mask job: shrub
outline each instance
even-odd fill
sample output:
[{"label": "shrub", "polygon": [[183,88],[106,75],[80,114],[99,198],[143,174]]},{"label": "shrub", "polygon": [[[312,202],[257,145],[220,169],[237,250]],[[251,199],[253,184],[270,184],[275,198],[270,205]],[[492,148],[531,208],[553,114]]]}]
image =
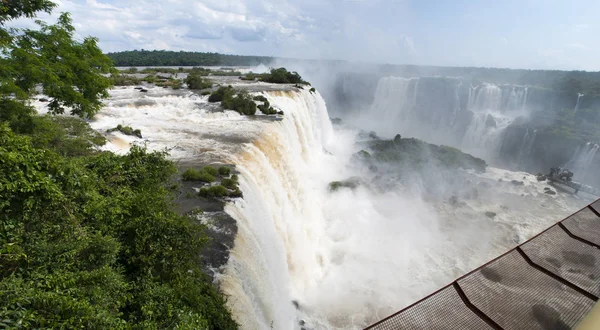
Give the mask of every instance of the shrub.
[{"label": "shrub", "polygon": [[112,83],[116,86],[126,86],[139,85],[142,81],[142,80],[133,76],[126,75],[122,74],[112,74],[111,77]]},{"label": "shrub", "polygon": [[201,94],[201,95],[205,96],[206,95],[212,94],[211,93],[210,91],[202,91]]},{"label": "shrub", "polygon": [[236,111],[241,114],[248,115],[255,115],[257,108],[256,104],[246,92],[239,92],[236,97],[230,96],[232,97],[227,97],[222,100],[222,105],[224,108]]},{"label": "shrub", "polygon": [[200,74],[196,73],[191,73],[186,77],[185,82],[188,86],[188,88],[193,89],[202,89],[211,88],[213,84],[208,80],[203,78]]},{"label": "shrub", "polygon": [[230,86],[226,86],[228,87],[221,87],[216,90],[216,91],[212,92],[208,100],[210,102],[220,102],[224,99],[232,96],[235,92],[234,89]]},{"label": "shrub", "polygon": [[120,124],[117,127],[107,130],[107,132],[119,131],[124,134],[127,135],[131,136],[135,136],[142,139],[142,135],[141,130],[137,129],[133,129],[132,127],[128,126],[124,126]]},{"label": "shrub", "polygon": [[268,102],[267,98],[265,96],[261,95],[256,95],[258,96],[254,96],[253,99],[255,101]]},{"label": "shrub", "polygon": [[220,184],[225,187],[233,190],[237,188],[237,181],[235,181],[231,179],[223,179]]},{"label": "shrub", "polygon": [[215,177],[209,173],[203,170],[198,170],[191,168],[185,171],[182,175],[182,179],[185,181],[199,181],[203,182],[210,183],[215,181]]},{"label": "shrub", "polygon": [[240,181],[239,180],[238,176],[237,174],[233,174],[231,177],[232,180],[236,182]]},{"label": "shrub", "polygon": [[221,197],[225,197],[229,196],[229,190],[223,186],[221,185],[215,185],[217,186],[212,186],[208,188],[201,188],[198,194],[202,197],[210,198]]},{"label": "shrub", "polygon": [[308,91],[311,93],[315,93],[316,91],[317,90],[313,87]]},{"label": "shrub", "polygon": [[208,173],[213,176],[217,176],[219,174],[218,170],[211,166],[207,166],[203,168],[203,172],[204,170],[207,174]]},{"label": "shrub", "polygon": [[275,69],[276,68],[271,68],[270,74],[264,75],[262,78],[263,81],[273,83],[297,84],[306,84],[310,85],[308,82],[304,81],[300,75],[296,72],[288,72],[284,67]]},{"label": "shrub", "polygon": [[218,169],[219,174],[223,176],[229,176],[231,173],[231,169],[229,167],[225,166],[220,166]]},{"label": "shrub", "polygon": [[271,107],[268,101],[259,106],[258,104],[257,108],[264,114],[267,115],[271,115],[278,114],[278,111]]},{"label": "shrub", "polygon": [[149,83],[155,83],[157,81],[157,77],[155,75],[151,74],[148,75],[141,80],[148,82]]},{"label": "shrub", "polygon": [[235,190],[229,193],[229,197],[236,198],[243,198],[243,194],[239,188],[236,188]]}]

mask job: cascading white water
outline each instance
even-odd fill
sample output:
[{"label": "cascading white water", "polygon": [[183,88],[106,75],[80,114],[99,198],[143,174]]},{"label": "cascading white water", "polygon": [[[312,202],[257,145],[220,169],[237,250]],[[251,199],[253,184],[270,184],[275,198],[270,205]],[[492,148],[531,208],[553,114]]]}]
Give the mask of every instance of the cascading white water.
[{"label": "cascading white water", "polygon": [[498,110],[501,108],[502,94],[502,90],[498,86],[491,84],[485,83],[481,86],[476,87],[474,91],[468,101],[468,109],[473,111],[486,110]]},{"label": "cascading white water", "polygon": [[597,152],[600,148],[600,145],[591,142],[587,142],[584,146],[578,146],[573,156],[569,162],[564,166],[572,169],[577,180],[583,181],[584,185],[586,180],[590,175],[595,175],[595,173],[591,173],[593,168],[593,164],[595,160]]},{"label": "cascading white water", "polygon": [[527,157],[531,154],[535,140],[537,136],[537,129],[527,129],[522,142],[519,152],[517,160],[517,165],[523,165]]},{"label": "cascading white water", "polygon": [[[319,95],[302,92],[271,92],[266,95],[272,105],[285,111],[285,119],[266,125],[258,138],[246,146],[245,151],[230,158],[242,174],[241,185],[245,198],[227,206],[226,211],[238,220],[238,235],[226,270],[220,277],[221,288],[229,297],[229,304],[244,329],[288,329],[304,327],[319,329],[352,329],[361,328],[383,317],[490,258],[514,243],[514,229],[525,238],[542,227],[549,219],[539,216],[540,208],[531,209],[529,198],[549,199],[533,176],[515,172],[514,178],[527,179],[528,198],[521,196],[523,191],[507,192],[502,200],[512,208],[511,212],[504,206],[495,222],[480,221],[483,211],[500,207],[499,201],[492,202],[497,206],[485,206],[498,196],[495,192],[472,203],[469,208],[458,212],[444,204],[434,205],[424,202],[419,195],[409,195],[401,191],[376,192],[366,187],[332,193],[326,188],[329,182],[357,174],[347,164],[353,152],[357,151],[353,145],[354,131],[332,131],[325,104]],[[495,170],[474,180],[496,183],[500,177],[510,181],[509,172]],[[526,225],[515,224],[514,211]],[[557,198],[550,205],[565,207]]]},{"label": "cascading white water", "polygon": [[416,103],[419,78],[414,78],[385,77],[380,79],[376,91],[374,102],[368,115],[377,116],[377,119],[390,124],[396,131],[398,124],[406,121],[410,117]]},{"label": "cascading white water", "polygon": [[361,128],[378,132],[385,136],[393,136],[398,133],[404,136],[413,136],[433,143],[451,145],[491,161],[497,157],[504,129],[510,125],[516,117],[527,115],[528,86],[500,86],[488,83],[468,87],[463,85],[463,81],[459,79],[437,77],[415,78],[383,77],[379,80],[372,105],[354,118],[349,118],[350,122]]},{"label": "cascading white water", "polygon": [[576,113],[579,109],[580,99],[585,95],[581,93],[578,93],[578,95],[575,107],[574,106],[574,111],[572,112]]}]

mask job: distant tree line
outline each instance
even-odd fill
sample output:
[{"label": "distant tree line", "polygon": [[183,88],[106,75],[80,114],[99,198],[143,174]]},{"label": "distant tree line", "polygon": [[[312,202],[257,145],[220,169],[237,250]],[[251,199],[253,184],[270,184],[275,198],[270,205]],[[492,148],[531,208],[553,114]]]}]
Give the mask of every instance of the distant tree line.
[{"label": "distant tree line", "polygon": [[600,72],[582,71],[542,70],[519,69],[497,68],[469,67],[448,67],[428,66],[406,65],[383,65],[379,67],[379,73],[390,74],[400,76],[444,76],[459,77],[499,84],[511,84],[526,85],[549,88],[559,91],[571,94],[582,93],[600,95]]},{"label": "distant tree line", "polygon": [[143,50],[139,50],[116,52],[107,54],[113,61],[115,66],[234,66],[238,65],[249,66],[263,64],[268,64],[273,61],[273,57],[257,56],[228,55],[216,53],[193,52],[156,50],[151,51]]}]

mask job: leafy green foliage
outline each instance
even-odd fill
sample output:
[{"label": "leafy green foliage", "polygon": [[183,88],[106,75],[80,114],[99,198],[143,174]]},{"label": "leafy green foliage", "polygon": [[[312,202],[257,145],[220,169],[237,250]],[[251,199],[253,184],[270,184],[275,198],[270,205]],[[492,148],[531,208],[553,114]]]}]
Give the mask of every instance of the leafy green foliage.
[{"label": "leafy green foliage", "polygon": [[254,96],[253,99],[255,101],[268,102],[267,98],[265,96],[261,95],[256,95],[258,96]]},{"label": "leafy green foliage", "polygon": [[256,103],[252,100],[251,96],[246,92],[243,91],[238,93],[236,97],[230,97],[223,99],[222,103],[221,103],[224,108],[229,109],[236,111],[241,114],[246,115],[255,115],[257,108]]},{"label": "leafy green foliage", "polygon": [[236,329],[237,325],[226,308],[224,298],[202,272],[200,252],[207,240],[203,226],[173,211],[172,176],[176,170],[164,153],[150,153],[136,145],[124,156],[97,151],[95,147],[104,143],[104,138],[93,131],[85,121],[68,117],[36,116],[27,103],[38,83],[52,100],[49,105],[52,113],[62,113],[66,107],[80,117],[91,117],[100,107],[100,98],[106,95],[111,79],[100,74],[112,72],[112,64],[100,51],[92,37],[79,42],[73,40],[74,30],[68,14],[61,15],[56,26],[39,22],[40,30],[5,30],[2,23],[20,16],[33,17],[38,10],[50,11],[54,4],[43,0],[25,0],[0,2],[0,152],[0,303],[0,325],[7,328],[106,329],[165,329],[169,328]]},{"label": "leafy green foliage", "polygon": [[229,190],[225,187],[221,185],[215,185],[217,186],[212,186],[208,188],[201,188],[199,192],[200,197],[211,198],[215,198],[228,197],[230,194]]},{"label": "leafy green foliage", "polygon": [[212,92],[208,99],[209,102],[220,102],[227,98],[231,98],[235,94],[235,90],[230,86],[226,86],[228,87],[219,87],[216,91]]},{"label": "leafy green foliage", "polygon": [[233,190],[237,188],[238,182],[231,179],[227,179],[227,178],[221,180],[221,185],[229,189],[231,189]]},{"label": "leafy green foliage", "polygon": [[110,59],[103,54],[97,45],[97,38],[86,38],[81,42],[73,41],[74,29],[70,15],[62,14],[55,25],[48,25],[41,21],[37,21],[40,30],[25,29],[6,33],[11,34],[10,42],[0,44],[1,52],[8,56],[0,57],[0,97],[7,97],[14,94],[18,99],[26,99],[36,86],[40,84],[44,93],[51,98],[49,105],[50,112],[56,114],[64,113],[65,108],[70,108],[72,114],[84,117],[92,117],[101,107],[101,98],[109,96],[106,91],[111,85],[111,79],[102,75],[110,73],[112,66]]},{"label": "leafy green foliage", "polygon": [[[0,173],[0,259],[0,317],[4,323],[28,327],[50,327],[119,328],[134,325],[142,328],[201,327],[217,329],[236,327],[224,305],[224,300],[207,280],[201,270],[200,250],[206,241],[202,227],[171,211],[170,176],[176,171],[164,153],[149,153],[135,146],[128,155],[118,156],[111,153],[101,153],[78,158],[65,158],[47,149],[34,148],[29,138],[15,134],[4,124],[0,129],[0,157],[3,161]],[[212,190],[215,195],[223,194],[219,188]]]},{"label": "leafy green foliage", "polygon": [[76,117],[56,116],[47,116],[32,117],[35,126],[34,130],[34,134],[31,134],[31,140],[33,145],[37,147],[51,149],[64,156],[83,156],[90,155],[95,152],[96,148],[105,144],[106,140],[101,134],[89,127],[88,123]]},{"label": "leafy green foliage", "polygon": [[235,90],[230,86],[225,87],[221,87],[212,93],[209,97],[208,102],[221,102],[222,106],[226,109],[234,110],[241,114],[248,115],[254,115],[257,109],[256,103],[253,101],[251,96],[246,92],[242,91],[235,94]]},{"label": "leafy green foliage", "polygon": [[258,105],[258,109],[264,114],[267,115],[271,115],[278,114],[278,111],[271,107],[269,102],[268,101],[264,101],[264,103],[260,105]]},{"label": "leafy green foliage", "polygon": [[35,17],[36,13],[42,11],[48,13],[50,13],[53,8],[56,7],[56,4],[48,0],[21,0],[19,1],[3,1],[0,5],[0,24],[4,24],[4,22],[23,16],[30,18]]},{"label": "leafy green foliage", "polygon": [[215,176],[209,173],[203,169],[201,170],[197,170],[192,168],[188,168],[182,175],[182,179],[185,181],[198,181],[208,183],[214,182],[216,180]]},{"label": "leafy green foliage", "polygon": [[282,84],[306,84],[310,85],[308,82],[304,81],[300,75],[296,72],[290,72],[286,70],[287,69],[283,68],[275,68],[271,69],[270,73],[262,76],[261,79],[266,82]]},{"label": "leafy green foliage", "polygon": [[188,86],[188,88],[193,89],[202,89],[211,88],[213,84],[209,80],[202,78],[202,76],[198,74],[192,73],[186,77],[185,82]]},{"label": "leafy green foliage", "polygon": [[114,62],[118,66],[212,66],[221,65],[225,66],[246,65],[255,65],[272,63],[273,57],[248,56],[228,55],[213,53],[189,52],[180,52],[160,50],[149,51],[143,50],[126,51],[107,54]]},{"label": "leafy green foliage", "polygon": [[117,127],[107,130],[107,132],[119,131],[124,134],[127,135],[131,136],[135,136],[142,139],[142,135],[141,130],[137,129],[133,129],[132,127],[128,126],[124,126],[120,124]]},{"label": "leafy green foliage", "polygon": [[112,84],[116,86],[127,86],[140,85],[142,81],[143,80],[135,77],[135,76],[124,74],[114,74],[112,75],[111,76]]},{"label": "leafy green foliage", "polygon": [[218,171],[219,175],[224,176],[229,176],[231,173],[231,168],[230,168],[226,166],[220,166],[218,169]]},{"label": "leafy green foliage", "polygon": [[218,170],[211,166],[207,166],[202,169],[207,173],[211,175],[216,176],[218,175]]}]

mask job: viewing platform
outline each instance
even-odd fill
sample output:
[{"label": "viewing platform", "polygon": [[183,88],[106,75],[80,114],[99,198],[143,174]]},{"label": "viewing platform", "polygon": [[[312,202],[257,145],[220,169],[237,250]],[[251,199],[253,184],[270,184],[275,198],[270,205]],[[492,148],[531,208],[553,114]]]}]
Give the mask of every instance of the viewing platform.
[{"label": "viewing platform", "polygon": [[[550,329],[563,330],[577,328],[585,317],[586,324],[577,329],[600,329],[600,324],[591,316],[586,318],[598,300],[600,293],[600,203],[599,199],[511,250],[415,303],[367,328],[380,330],[407,329]],[[600,312],[599,307],[593,310]]]}]

